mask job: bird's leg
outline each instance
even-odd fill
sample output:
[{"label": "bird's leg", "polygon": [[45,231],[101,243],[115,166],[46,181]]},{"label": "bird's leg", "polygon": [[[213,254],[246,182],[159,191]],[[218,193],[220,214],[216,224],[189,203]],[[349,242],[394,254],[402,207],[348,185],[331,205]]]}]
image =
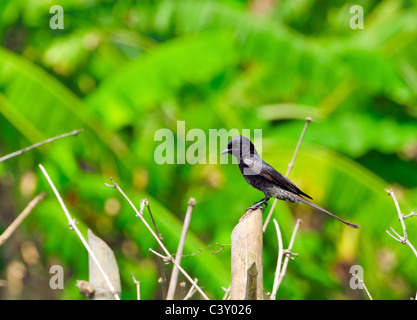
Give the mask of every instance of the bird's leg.
[{"label": "bird's leg", "polygon": [[[266,197],[264,198],[259,201],[254,203],[252,206],[248,207],[246,211],[251,210],[255,210],[260,207],[263,209],[265,209],[268,205],[267,201],[271,198],[270,197]],[[265,207],[263,206],[265,203]]]}]

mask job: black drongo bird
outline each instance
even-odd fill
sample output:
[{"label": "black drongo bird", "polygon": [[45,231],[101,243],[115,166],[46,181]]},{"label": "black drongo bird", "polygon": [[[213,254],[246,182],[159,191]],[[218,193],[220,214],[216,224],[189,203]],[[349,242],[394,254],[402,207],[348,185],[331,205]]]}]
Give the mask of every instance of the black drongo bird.
[{"label": "black drongo bird", "polygon": [[254,209],[265,204],[267,207],[267,201],[272,197],[282,200],[294,203],[304,203],[322,212],[335,218],[349,226],[355,228],[359,228],[359,226],[343,220],[335,215],[303,198],[303,197],[312,198],[301,190],[287,178],[277,171],[271,166],[261,159],[252,143],[248,138],[241,136],[235,136],[229,141],[228,146],[221,154],[231,154],[237,158],[240,171],[247,182],[253,187],[261,191],[265,194],[265,198],[251,206],[247,209]]}]

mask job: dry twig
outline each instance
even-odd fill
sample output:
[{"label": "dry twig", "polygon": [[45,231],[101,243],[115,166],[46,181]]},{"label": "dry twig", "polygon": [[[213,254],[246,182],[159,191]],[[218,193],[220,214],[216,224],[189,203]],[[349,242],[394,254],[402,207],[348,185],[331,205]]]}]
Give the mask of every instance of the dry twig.
[{"label": "dry twig", "polygon": [[221,289],[225,291],[225,293],[222,299],[223,300],[230,300],[230,297],[231,287],[229,284],[229,287],[227,289],[223,287]]},{"label": "dry twig", "polygon": [[[399,235],[390,225],[390,229],[395,235],[396,236],[392,235],[387,229],[386,232],[387,234],[397,241],[403,244],[407,244],[411,249],[417,258],[417,252],[414,246],[412,245],[407,236],[407,232],[404,220],[404,216],[402,213],[397,200],[395,196],[394,191],[391,189],[386,189],[387,193],[392,197],[397,210],[398,216],[399,219],[403,230],[403,236]],[[408,217],[413,215],[415,214],[411,214],[406,217]]]},{"label": "dry twig", "polygon": [[84,131],[84,129],[80,129],[78,130],[74,130],[68,133],[62,134],[58,136],[42,141],[25,148],[9,154],[4,156],[0,158],[0,162],[2,162],[7,160],[11,158],[22,154],[26,152],[41,146],[43,145],[54,141],[60,139],[70,136],[75,136],[79,134],[80,132]]},{"label": "dry twig", "polygon": [[352,276],[355,276],[358,280],[360,285],[362,285],[370,300],[373,300],[364,282],[364,280],[362,280],[356,275],[358,274],[352,273]]},{"label": "dry twig", "polygon": [[[273,290],[272,294],[271,295],[271,300],[275,299],[277,291],[286,273],[287,268],[289,260],[294,258],[290,256],[292,255],[296,256],[298,255],[291,252],[291,251],[293,247],[295,239],[296,234],[300,225],[302,221],[301,219],[297,219],[297,221],[291,237],[288,249],[285,250],[281,249],[282,251],[279,255],[281,254],[281,259],[282,261],[282,256],[285,255],[284,261],[281,268],[278,264],[280,261],[280,257],[278,257],[277,270],[274,281]],[[279,227],[277,223],[275,225],[277,229],[278,230],[279,230]],[[282,243],[281,244],[281,248],[283,248]],[[279,269],[279,273],[277,273],[278,271]],[[276,231],[279,232],[281,231]]]},{"label": "dry twig", "polygon": [[113,295],[116,300],[120,300],[119,295],[112,284],[108,276],[104,271],[98,260],[85,239],[76,225],[75,220],[71,216],[62,199],[59,193],[48,174],[44,167],[40,163],[39,166],[44,175],[52,189],[58,200],[68,220],[71,227],[76,233],[90,255],[92,259],[96,264],[101,274],[105,280],[108,286],[110,291]]},{"label": "dry twig", "polygon": [[[150,216],[156,233],[161,241],[163,241],[163,237],[162,236],[159,232],[150,207],[148,199],[144,199],[140,200],[140,213],[143,217],[143,212],[146,205]],[[160,276],[160,282],[162,286],[162,291],[163,297],[166,297],[166,280],[165,271],[163,263],[159,260],[158,261],[158,265]],[[158,251],[161,255],[161,249],[159,246]]]},{"label": "dry twig", "polygon": [[[288,167],[285,177],[289,178],[288,177],[291,171],[294,166],[295,161],[301,144],[308,126],[309,124],[312,120],[309,116],[307,119],[306,117],[306,122],[302,132],[295,150],[291,161]],[[273,213],[277,202],[278,200],[275,198],[267,217],[263,226],[263,232],[265,232]]]},{"label": "dry twig", "polygon": [[136,285],[137,293],[137,300],[140,300],[140,282],[137,280],[135,278],[132,272],[131,275],[131,276],[135,285]]},{"label": "dry twig", "polygon": [[[196,291],[195,287],[191,286],[188,292],[183,299],[183,300],[187,300],[191,299],[193,295],[194,295],[197,290]],[[198,279],[196,278],[194,279],[195,283],[198,283]]]},{"label": "dry twig", "polygon": [[160,254],[152,249],[148,250],[160,257],[164,260],[172,263],[177,266],[180,271],[196,289],[206,300],[210,300],[207,296],[195,282],[181,266],[177,264],[175,260],[167,249],[162,242],[159,237],[152,229],[146,221],[141,213],[137,209],[133,203],[129,198],[123,191],[118,184],[114,182],[113,178],[110,179],[114,185],[104,184],[108,187],[113,188],[118,190],[130,205],[136,213],[136,217],[140,218],[141,220],[156,240],[164,252],[165,252],[166,256]]},{"label": "dry twig", "polygon": [[271,300],[275,300],[276,296],[276,293],[278,289],[279,281],[279,277],[281,273],[281,269],[283,254],[284,249],[283,248],[283,244],[281,232],[278,223],[276,219],[273,219],[273,220],[276,230],[278,242],[278,254],[277,263],[274,281],[272,294],[271,295]]},{"label": "dry twig", "polygon": [[[175,258],[176,264],[180,265],[184,246],[186,237],[189,227],[194,206],[195,206],[196,202],[195,198],[189,198],[188,205],[186,214],[181,235],[180,240]],[[174,265],[171,275],[167,296],[167,300],[173,300],[174,298],[178,277],[179,271],[178,266]]]},{"label": "dry twig", "polygon": [[9,226],[0,236],[0,246],[6,241],[17,228],[30,213],[37,204],[45,197],[46,194],[47,193],[43,192],[38,195],[32,200],[29,203],[26,207],[19,215]]},{"label": "dry twig", "polygon": [[[201,254],[203,250],[214,246],[219,246],[219,249],[215,250],[214,249],[210,250],[210,253],[213,254],[217,254],[223,251],[224,247],[229,247],[232,245],[230,244],[220,244],[217,242],[215,242],[213,243],[203,247],[200,247],[197,252],[192,253],[188,254],[183,254],[180,256],[185,257],[192,257]],[[177,256],[176,253],[175,256]]]}]

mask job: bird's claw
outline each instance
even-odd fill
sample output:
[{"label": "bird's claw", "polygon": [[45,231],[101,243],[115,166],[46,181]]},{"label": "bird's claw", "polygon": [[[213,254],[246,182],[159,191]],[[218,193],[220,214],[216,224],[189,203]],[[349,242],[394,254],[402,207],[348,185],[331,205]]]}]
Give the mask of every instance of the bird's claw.
[{"label": "bird's claw", "polygon": [[[246,211],[252,210],[253,211],[259,209],[261,209],[263,212],[264,210],[268,205],[268,203],[266,202],[258,202],[256,203],[255,203],[251,206],[246,209]],[[265,208],[264,206],[265,204]]]}]

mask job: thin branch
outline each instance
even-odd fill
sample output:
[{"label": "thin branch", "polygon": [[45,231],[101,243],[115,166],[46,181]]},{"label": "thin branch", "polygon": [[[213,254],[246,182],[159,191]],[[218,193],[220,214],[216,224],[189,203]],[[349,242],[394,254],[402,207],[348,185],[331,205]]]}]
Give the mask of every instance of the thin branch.
[{"label": "thin branch", "polygon": [[9,226],[0,236],[0,246],[6,241],[17,228],[30,213],[37,204],[45,197],[46,193],[42,192],[29,202],[29,203],[26,207],[19,215]]},{"label": "thin branch", "polygon": [[278,289],[279,283],[279,278],[281,271],[282,260],[284,252],[282,237],[280,229],[278,223],[276,219],[273,219],[273,220],[276,230],[278,241],[278,254],[277,263],[274,281],[272,294],[271,295],[271,300],[275,300],[276,298],[276,293]]},{"label": "thin branch", "polygon": [[[220,244],[217,242],[215,242],[213,243],[203,247],[199,248],[197,252],[192,253],[188,254],[182,254],[182,257],[192,257],[201,254],[203,249],[206,249],[213,246],[217,246],[221,247],[217,250],[213,250],[213,249],[209,252],[212,254],[217,254],[223,251],[224,247],[229,247],[232,245],[230,244]],[[175,255],[176,257],[176,254]]]},{"label": "thin branch", "polygon": [[417,216],[417,214],[412,211],[411,213],[405,216],[403,216],[404,221],[405,219],[413,216]]},{"label": "thin branch", "polygon": [[171,262],[178,267],[178,268],[189,281],[203,297],[207,300],[209,300],[209,298],[207,296],[196,283],[180,265],[176,264],[175,259],[170,255],[164,256],[160,254],[154,250],[150,248],[149,251],[163,259],[164,261]]},{"label": "thin branch", "polygon": [[203,297],[207,300],[210,300],[207,296],[182,267],[176,264],[175,260],[164,245],[156,233],[152,229],[143,217],[129,198],[123,191],[118,184],[114,182],[112,178],[109,179],[113,182],[113,185],[105,184],[106,186],[117,189],[131,206],[135,212],[137,217],[141,219],[141,220],[161,247],[165,253],[166,257],[161,255],[154,251],[155,250],[150,249],[150,251],[166,260],[171,262],[178,267],[178,268]]},{"label": "thin branch", "polygon": [[[285,177],[289,178],[288,177],[294,165],[299,150],[308,126],[312,120],[309,116],[308,118],[307,116],[305,125],[301,134],[295,150],[291,161],[288,167]],[[276,204],[278,200],[275,198],[267,217],[263,226],[263,232],[265,233],[267,227],[274,211]]]},{"label": "thin branch", "polygon": [[408,245],[415,255],[417,258],[417,251],[415,247],[413,246],[409,240],[410,239],[407,239],[403,242],[402,240],[401,242]]},{"label": "thin branch", "polygon": [[401,243],[405,243],[405,241],[401,235],[400,235],[390,226],[391,231],[396,235],[394,237],[392,234],[391,235],[387,229],[386,231],[387,235],[388,234],[397,241]]},{"label": "thin branch", "polygon": [[[188,205],[186,214],[181,235],[177,251],[175,258],[176,263],[179,265],[181,264],[181,260],[187,234],[189,227],[194,206],[195,206],[196,202],[195,198],[189,198]],[[174,298],[178,277],[179,271],[175,264],[174,266],[171,275],[167,296],[167,300],[173,300]]]},{"label": "thin branch", "polygon": [[407,246],[408,245],[415,255],[417,258],[417,252],[416,248],[412,245],[410,241],[407,239],[406,242]]},{"label": "thin branch", "polygon": [[7,160],[11,158],[22,154],[33,149],[41,146],[45,144],[50,143],[56,140],[64,138],[70,136],[75,136],[79,134],[80,132],[84,131],[84,129],[80,129],[78,130],[74,130],[70,132],[54,137],[48,139],[41,142],[39,142],[23,149],[17,151],[4,156],[0,158],[0,162],[6,161]]},{"label": "thin branch", "polygon": [[90,255],[92,259],[96,264],[100,272],[108,286],[110,291],[113,295],[116,300],[121,300],[117,292],[113,286],[108,276],[103,269],[91,248],[89,246],[87,242],[76,225],[75,220],[71,216],[62,199],[59,193],[48,174],[44,167],[40,163],[39,166],[47,180],[56,196],[67,218],[71,227],[77,234],[83,244]]},{"label": "thin branch", "polygon": [[229,300],[230,298],[231,287],[229,284],[229,287],[227,289],[223,287],[222,288],[225,292],[224,296],[223,296],[222,300]]},{"label": "thin branch", "polygon": [[173,258],[171,260],[170,256],[165,256],[157,252],[151,248],[149,248],[150,253],[151,252],[162,259],[166,262],[172,262]]},{"label": "thin branch", "polygon": [[[156,233],[161,241],[164,240],[162,236],[159,232],[156,225],[149,203],[148,199],[144,199],[140,200],[140,214],[143,216],[144,207],[146,206],[148,210],[150,216]],[[161,280],[162,290],[163,297],[166,297],[166,278],[164,266],[161,262],[162,261],[158,260],[158,264],[159,272],[161,276]],[[158,251],[161,255],[161,249],[162,248],[158,247]]]},{"label": "thin branch", "polygon": [[[195,287],[191,286],[188,292],[183,299],[184,300],[189,300],[194,295],[197,290],[196,291]],[[197,283],[198,283],[198,279],[196,278],[193,280]]]},{"label": "thin branch", "polygon": [[274,211],[278,200],[275,197],[274,200],[267,217],[264,223],[263,228],[263,233],[265,233],[267,227]]},{"label": "thin branch", "polygon": [[364,280],[362,280],[356,275],[358,274],[352,273],[352,276],[355,276],[358,280],[361,285],[362,285],[370,300],[373,300],[364,282]]},{"label": "thin branch", "polygon": [[402,243],[401,239],[394,236],[387,230],[385,232],[395,240],[401,243]]},{"label": "thin branch", "polygon": [[143,216],[143,212],[144,206],[146,206],[150,215],[151,219],[155,229],[156,234],[157,234],[162,242],[163,238],[161,234],[159,232],[157,228],[156,223],[153,217],[152,211],[151,211],[148,199],[142,199],[140,202],[140,211],[142,214]]},{"label": "thin branch", "polygon": [[294,166],[295,161],[299,150],[303,139],[306,132],[307,128],[309,124],[312,120],[310,117],[306,117],[306,122],[300,137],[291,161],[289,165],[286,173],[286,177],[288,177],[291,171]]},{"label": "thin branch", "polygon": [[137,300],[140,300],[140,282],[136,280],[132,272],[131,275],[131,276],[135,285],[136,285],[137,293]]},{"label": "thin branch", "polygon": [[387,193],[392,197],[396,207],[399,219],[401,223],[403,231],[403,238],[407,239],[407,235],[405,223],[403,218],[404,216],[402,213],[397,200],[394,193],[392,189],[388,190],[389,189],[386,189]]},{"label": "thin branch", "polygon": [[285,259],[284,260],[280,274],[278,280],[278,282],[276,286],[277,291],[286,273],[287,268],[289,260],[290,259],[292,259],[291,255],[296,255],[291,252],[295,239],[296,234],[300,225],[302,221],[301,219],[297,219],[297,221],[291,237],[289,245],[287,250],[284,250]]},{"label": "thin branch", "polygon": [[400,235],[390,226],[391,231],[396,235],[392,235],[387,229],[386,232],[387,234],[397,241],[403,244],[407,244],[413,252],[417,258],[417,252],[416,248],[412,245],[407,236],[406,226],[404,221],[405,217],[408,217],[416,214],[413,212],[407,216],[403,215],[399,206],[398,202],[392,189],[386,189],[387,193],[392,197],[397,210],[398,216],[399,219],[403,230],[403,236]]}]

